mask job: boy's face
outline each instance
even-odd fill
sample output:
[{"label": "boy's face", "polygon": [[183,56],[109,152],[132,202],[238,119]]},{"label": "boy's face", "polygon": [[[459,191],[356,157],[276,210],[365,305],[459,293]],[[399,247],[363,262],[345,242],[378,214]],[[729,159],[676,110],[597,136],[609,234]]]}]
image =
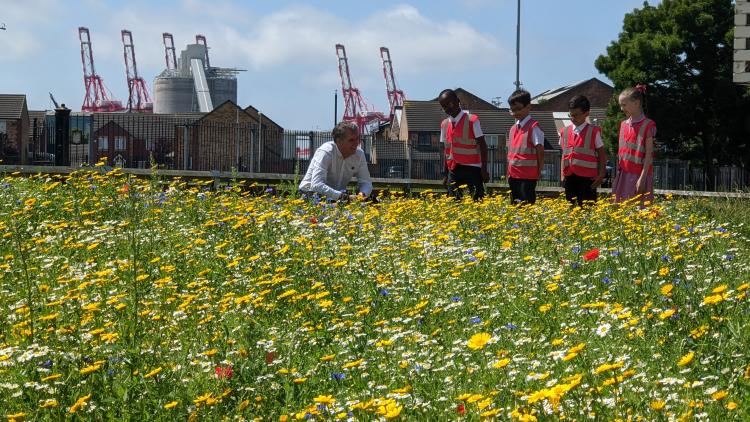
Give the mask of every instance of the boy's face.
[{"label": "boy's face", "polygon": [[589,115],[589,112],[584,112],[579,108],[573,108],[569,110],[569,116],[572,122],[575,126],[579,126],[584,123]]},{"label": "boy's face", "polygon": [[439,103],[446,114],[452,117],[456,117],[461,110],[458,99],[450,96],[441,96],[439,99]]},{"label": "boy's face", "polygon": [[510,114],[516,119],[520,121],[527,117],[530,114],[531,104],[525,105],[525,106],[519,103],[511,103],[510,106]]}]

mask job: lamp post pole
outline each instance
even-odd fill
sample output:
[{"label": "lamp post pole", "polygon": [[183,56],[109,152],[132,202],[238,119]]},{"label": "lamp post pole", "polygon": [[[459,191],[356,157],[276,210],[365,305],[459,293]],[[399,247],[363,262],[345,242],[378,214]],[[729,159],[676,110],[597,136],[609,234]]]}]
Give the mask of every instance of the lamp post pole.
[{"label": "lamp post pole", "polygon": [[521,0],[517,0],[517,24],[516,55],[516,77],[515,84],[516,90],[519,90],[521,85],[520,80],[520,24],[521,4]]}]

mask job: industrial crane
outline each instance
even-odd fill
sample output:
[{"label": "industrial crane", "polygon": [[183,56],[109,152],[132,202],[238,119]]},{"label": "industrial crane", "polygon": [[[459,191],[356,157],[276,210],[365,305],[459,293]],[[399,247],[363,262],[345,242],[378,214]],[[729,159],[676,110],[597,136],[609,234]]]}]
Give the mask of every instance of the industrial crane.
[{"label": "industrial crane", "polygon": [[101,77],[96,72],[94,64],[93,54],[89,30],[85,27],[79,27],[79,38],[81,45],[81,55],[83,67],[85,91],[84,101],[81,107],[82,111],[105,112],[120,111],[124,109],[121,102],[110,97]]},{"label": "industrial crane", "polygon": [[163,41],[165,49],[166,70],[174,70],[177,68],[176,53],[173,37],[171,33],[163,33]]},{"label": "industrial crane", "polygon": [[381,47],[380,50],[381,56],[383,63],[383,70],[386,83],[388,101],[390,109],[389,114],[389,120],[394,114],[395,108],[402,106],[405,99],[403,91],[397,88],[391,59],[389,49],[385,47]]},{"label": "industrial crane", "polygon": [[195,40],[196,38],[196,44],[203,45],[205,48],[205,61],[204,65],[206,69],[211,68],[209,59],[208,48],[206,39],[205,35],[197,34]]},{"label": "industrial crane", "polygon": [[342,95],[344,98],[344,111],[343,120],[355,122],[358,126],[360,135],[368,134],[368,126],[374,121],[380,121],[385,120],[385,116],[380,112],[374,111],[366,102],[360,93],[359,89],[354,86],[351,79],[345,47],[341,44],[336,44],[336,49],[342,86]]},{"label": "industrial crane", "polygon": [[128,109],[132,111],[145,112],[153,112],[153,104],[150,97],[147,86],[144,80],[138,73],[134,47],[131,30],[122,29],[121,34],[124,50],[124,57],[129,96],[128,101]]}]

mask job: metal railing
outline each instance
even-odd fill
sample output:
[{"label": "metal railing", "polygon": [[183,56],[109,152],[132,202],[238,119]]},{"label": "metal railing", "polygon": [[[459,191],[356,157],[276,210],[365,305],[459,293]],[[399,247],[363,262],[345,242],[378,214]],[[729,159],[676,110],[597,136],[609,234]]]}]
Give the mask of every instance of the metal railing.
[{"label": "metal railing", "polygon": [[[262,128],[256,123],[236,123],[221,121],[208,121],[197,116],[150,115],[106,113],[70,115],[67,139],[68,162],[63,164],[74,167],[94,164],[103,160],[108,166],[130,168],[148,168],[154,165],[169,170],[240,172],[255,174],[304,174],[315,152],[322,144],[333,140],[330,132],[293,130],[281,131],[264,124]],[[407,180],[439,180],[443,178],[444,158],[441,148],[434,138],[416,138],[409,141],[388,140],[378,136],[364,136],[362,143],[372,177]],[[747,190],[750,186],[750,173],[742,166],[717,166],[712,181],[704,169],[682,160],[659,159],[654,162],[654,187],[658,189],[681,190],[705,190],[712,185],[716,191]],[[59,165],[60,133],[55,130],[55,116],[50,114],[31,128],[24,164],[31,165]],[[488,167],[491,182],[504,183],[507,170],[506,147],[502,145],[488,149]],[[560,186],[560,150],[545,151],[545,163],[539,186]],[[617,171],[614,159],[608,162],[604,187],[609,187]]]}]

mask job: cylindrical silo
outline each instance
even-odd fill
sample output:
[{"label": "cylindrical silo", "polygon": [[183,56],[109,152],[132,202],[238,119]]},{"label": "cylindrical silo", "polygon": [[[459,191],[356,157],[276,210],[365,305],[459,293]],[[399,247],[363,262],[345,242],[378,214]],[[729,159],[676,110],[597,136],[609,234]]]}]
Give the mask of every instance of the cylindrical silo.
[{"label": "cylindrical silo", "polygon": [[237,102],[237,78],[217,77],[207,79],[211,95],[212,102],[214,107],[220,105],[226,101],[229,100],[236,104]]},{"label": "cylindrical silo", "polygon": [[154,82],[154,113],[166,113],[189,112],[193,111],[194,101],[194,83],[192,78],[178,77],[157,77]]}]

